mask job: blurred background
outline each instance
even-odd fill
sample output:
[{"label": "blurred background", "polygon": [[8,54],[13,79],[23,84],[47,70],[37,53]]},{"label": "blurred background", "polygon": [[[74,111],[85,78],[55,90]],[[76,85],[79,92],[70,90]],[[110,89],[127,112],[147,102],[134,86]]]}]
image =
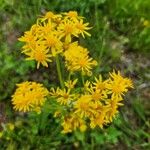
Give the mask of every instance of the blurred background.
[{"label": "blurred background", "polygon": [[[0,149],[15,150],[30,150],[81,149],[123,150],[125,149],[142,150],[146,150],[150,149],[150,64],[150,0],[78,0],[0,0],[0,122],[1,126],[10,122],[14,124],[15,129],[9,127],[14,131],[7,134],[5,138],[0,139]],[[125,98],[125,106],[121,108],[120,113],[110,126],[102,130],[98,130],[90,131],[84,134],[79,133],[66,135],[61,135],[58,122],[52,119],[47,123],[45,131],[40,131],[29,117],[24,116],[24,114],[19,114],[19,115],[12,110],[11,100],[11,96],[15,89],[16,82],[17,83],[27,80],[42,82],[49,88],[53,84],[58,82],[54,72],[52,74],[53,65],[46,69],[42,67],[37,70],[35,62],[31,61],[26,61],[20,51],[22,44],[17,39],[35,23],[37,18],[38,17],[48,11],[52,11],[57,13],[69,11],[70,10],[77,11],[80,15],[85,17],[87,22],[93,27],[90,32],[92,36],[85,39],[79,39],[83,46],[87,47],[92,55],[100,64],[96,71],[96,73],[105,75],[106,74],[114,69],[122,71],[125,76],[129,77],[133,80],[135,89],[130,92]],[[0,127],[0,131],[2,131],[2,127]]]}]

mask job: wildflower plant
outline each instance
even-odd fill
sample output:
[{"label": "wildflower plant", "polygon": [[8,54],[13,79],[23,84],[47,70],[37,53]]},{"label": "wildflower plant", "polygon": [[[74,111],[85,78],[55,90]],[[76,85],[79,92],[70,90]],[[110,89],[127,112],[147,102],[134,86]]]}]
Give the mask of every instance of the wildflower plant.
[{"label": "wildflower plant", "polygon": [[[26,60],[35,60],[37,63],[37,69],[42,66],[47,67],[52,62],[56,62],[56,66],[60,83],[60,86],[56,88],[53,87],[49,90],[39,83],[28,81],[22,82],[24,83],[17,84],[17,89],[12,97],[12,101],[13,107],[16,111],[26,112],[30,112],[34,111],[41,114],[42,108],[45,104],[49,106],[49,111],[53,112],[53,117],[58,118],[62,127],[62,133],[67,133],[72,132],[76,130],[80,130],[82,132],[89,128],[93,128],[98,127],[103,128],[105,125],[110,124],[119,112],[119,107],[123,105],[123,99],[129,88],[134,88],[131,80],[122,76],[120,71],[114,71],[110,73],[108,79],[103,79],[102,75],[96,76],[93,73],[93,68],[97,66],[97,61],[90,56],[87,48],[81,46],[78,41],[79,37],[91,36],[92,35],[88,32],[91,28],[88,23],[85,22],[85,17],[79,16],[77,12],[73,11],[68,12],[59,14],[55,14],[52,12],[47,12],[44,16],[40,16],[37,20],[36,24],[33,25],[30,30],[25,32],[23,36],[18,40],[25,43],[22,49],[22,53],[26,55]],[[68,72],[68,78],[66,81],[62,76],[60,60],[60,56],[64,61],[64,65]],[[82,81],[82,86],[79,81],[80,79],[75,75],[80,73]],[[86,75],[89,80],[84,80]],[[90,80],[91,76],[94,80]]]}]

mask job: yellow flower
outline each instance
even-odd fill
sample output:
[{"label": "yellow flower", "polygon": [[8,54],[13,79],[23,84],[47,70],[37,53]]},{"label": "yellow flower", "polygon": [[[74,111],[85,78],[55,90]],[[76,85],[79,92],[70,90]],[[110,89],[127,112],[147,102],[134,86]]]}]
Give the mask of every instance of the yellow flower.
[{"label": "yellow flower", "polygon": [[66,118],[61,125],[63,126],[63,128],[62,133],[66,134],[67,133],[72,132],[73,128],[72,130],[73,126],[72,128],[72,123],[70,118]]},{"label": "yellow flower", "polygon": [[92,129],[96,127],[96,126],[100,126],[98,127],[103,128],[103,126],[105,122],[104,117],[105,119],[105,114],[103,111],[101,115],[100,113],[100,115],[96,117],[91,119],[90,126]]},{"label": "yellow flower", "polygon": [[70,19],[74,21],[81,20],[79,19],[85,18],[80,16],[79,16],[77,12],[75,11],[70,11],[66,13],[64,13],[65,15],[65,19]]},{"label": "yellow flower", "polygon": [[67,19],[65,20],[64,20],[60,23],[58,27],[58,31],[61,32],[61,37],[65,37],[65,41],[66,43],[70,43],[72,38],[72,35],[76,37],[78,37],[78,32],[75,26],[75,23]]},{"label": "yellow flower", "polygon": [[56,88],[56,91],[53,87],[49,90],[51,91],[49,92],[52,97],[58,97],[59,95],[60,88]]},{"label": "yellow flower", "polygon": [[35,49],[36,45],[40,43],[37,41],[38,36],[35,34],[37,32],[34,32],[35,28],[34,24],[33,26],[32,26],[30,31],[26,31],[24,34],[24,36],[20,36],[22,37],[18,39],[19,41],[24,42],[25,42],[25,44],[22,49],[24,50],[22,52],[26,54],[27,56],[30,51],[31,53],[31,50]]},{"label": "yellow flower", "polygon": [[68,69],[69,70],[74,72],[75,71],[80,71],[84,74],[92,75],[90,74],[92,74],[91,69],[98,64],[97,63],[97,62],[91,58],[90,58],[88,54],[88,50],[87,49],[80,46],[76,43],[72,45],[64,52],[64,53],[66,64],[66,65]]},{"label": "yellow flower", "polygon": [[62,105],[64,105],[69,104],[73,97],[73,96],[74,95],[70,94],[70,90],[63,89],[62,91],[60,88],[59,93],[59,98],[58,96],[57,101]]},{"label": "yellow flower", "polygon": [[100,100],[101,101],[106,99],[107,97],[107,93],[104,91],[96,90],[92,88],[91,88],[88,90],[90,95],[91,95],[93,101],[94,100],[96,102]]},{"label": "yellow flower", "polygon": [[108,95],[107,97],[108,91],[104,90],[103,87],[101,88],[98,87],[97,89],[97,84],[98,82],[98,85],[100,85],[98,81],[100,81],[96,79],[98,78],[95,78],[97,82],[96,83],[95,82],[91,84],[87,79],[86,83],[84,85],[85,93],[91,95],[92,101],[93,99],[96,103],[97,102],[107,99]]},{"label": "yellow flower", "polygon": [[65,86],[69,89],[73,89],[76,84],[78,80],[79,79],[74,79],[76,80],[71,81],[73,80],[69,80],[65,82]]},{"label": "yellow flower", "polygon": [[47,22],[43,22],[41,25],[39,22],[39,27],[40,25],[39,30],[40,35],[39,36],[40,38],[46,35],[51,33],[51,32],[55,31],[55,26],[57,25],[53,22],[49,21]]},{"label": "yellow flower", "polygon": [[95,113],[90,119],[90,127],[92,128],[96,128],[94,127],[99,126],[101,128],[103,128],[104,125],[108,123],[107,117],[106,114],[109,110],[109,107],[108,106],[103,104],[104,103],[97,103],[97,104],[95,108]]},{"label": "yellow flower", "polygon": [[51,52],[53,56],[56,56],[57,54],[62,52],[63,48],[63,46],[62,48],[63,44],[59,38],[58,38],[57,34],[55,34],[54,32],[50,34],[48,34],[45,36],[44,37],[45,41],[44,39],[46,47],[51,49]]},{"label": "yellow flower", "polygon": [[55,91],[54,88],[52,88],[50,94],[52,96],[56,98],[57,102],[58,102],[62,105],[69,105],[71,102],[76,96],[75,94],[71,94],[70,91],[72,89],[66,89],[68,90],[64,89],[57,88]]},{"label": "yellow flower", "polygon": [[76,41],[74,42],[68,43],[64,42],[63,45],[64,51],[65,51],[72,47],[73,49],[73,47],[78,45],[78,41]]},{"label": "yellow flower", "polygon": [[89,92],[89,87],[91,86],[91,82],[87,80],[84,85],[84,92],[87,93]]},{"label": "yellow flower", "polygon": [[92,27],[88,27],[89,23],[85,23],[84,25],[83,20],[81,20],[76,22],[76,27],[78,30],[79,34],[81,34],[83,38],[85,38],[84,34],[88,35],[86,36],[90,36],[92,35],[85,30],[90,30],[91,28]]},{"label": "yellow flower", "polygon": [[133,88],[133,84],[131,80],[127,78],[123,78],[118,70],[118,73],[112,72],[114,73],[110,73],[110,77],[111,77],[109,80],[109,82],[107,86],[108,89],[111,90],[112,96],[116,96],[120,97],[129,90],[127,89],[129,88]]},{"label": "yellow flower", "polygon": [[119,105],[120,106],[124,105],[120,102],[122,99],[123,98],[113,97],[111,99],[106,102],[108,103],[106,103],[109,109],[108,110],[106,114],[106,117],[109,122],[112,122],[113,118],[117,115],[115,114],[118,114],[119,110],[118,112]]},{"label": "yellow flower", "polygon": [[22,48],[22,53],[23,53],[28,56],[31,54],[32,50],[33,50],[37,47],[35,46],[40,44],[38,41],[34,40],[31,41],[25,44]]},{"label": "yellow flower", "polygon": [[84,47],[79,46],[77,42],[75,42],[73,43],[68,45],[68,50],[67,48],[64,54],[66,60],[71,62],[75,61],[75,60],[80,58],[81,56],[82,58],[82,54],[84,56],[88,55],[88,53],[87,49],[83,48]]},{"label": "yellow flower", "polygon": [[42,86],[44,85],[35,82],[31,82],[28,81],[18,84],[17,85],[18,88],[16,90],[13,96],[12,97],[12,104],[14,105],[13,108],[17,111],[21,111],[26,112],[31,111],[35,108],[39,106],[40,107],[42,106],[45,101],[45,98],[48,94],[49,93],[47,89]]},{"label": "yellow flower", "polygon": [[43,15],[43,21],[45,21],[47,19],[53,19],[55,17],[54,13],[49,11],[49,12],[46,13],[44,17]]},{"label": "yellow flower", "polygon": [[96,87],[93,87],[97,90],[98,90],[102,91],[107,89],[108,80],[103,81],[102,78],[101,74],[100,76],[99,74],[99,78],[96,78],[95,76],[95,82],[93,82],[93,85]]},{"label": "yellow flower", "polygon": [[74,19],[78,19],[78,13],[75,11],[70,11],[67,13],[63,13],[68,17]]},{"label": "yellow flower", "polygon": [[36,40],[37,38],[38,37],[34,35],[37,35],[35,33],[37,32],[34,32],[35,28],[34,24],[33,26],[32,26],[30,31],[26,31],[24,34],[24,36],[21,36],[18,40],[22,42],[26,42],[27,43],[33,40]]},{"label": "yellow flower", "polygon": [[83,132],[87,129],[87,127],[84,120],[81,118],[79,118],[81,117],[74,114],[70,114],[72,115],[65,117],[63,123],[62,122],[63,129],[62,133],[68,133],[73,131],[77,129],[78,127],[82,133]]},{"label": "yellow flower", "polygon": [[87,117],[91,116],[94,112],[93,108],[94,106],[91,100],[91,96],[89,95],[82,95],[76,102],[74,106],[75,110],[75,114],[78,113],[76,114],[80,114],[81,118],[86,117]]},{"label": "yellow flower", "polygon": [[53,61],[50,59],[52,56],[49,52],[48,48],[47,50],[46,47],[44,45],[36,45],[36,48],[28,54],[29,56],[30,57],[25,59],[28,60],[36,60],[37,62],[37,70],[39,68],[40,64],[41,64],[46,67],[48,67],[48,62],[49,62]]},{"label": "yellow flower", "polygon": [[54,14],[54,13],[50,11],[48,12],[43,16],[39,19],[42,21],[42,22],[48,20],[54,20],[58,18],[61,18],[62,16],[58,14]]},{"label": "yellow flower", "polygon": [[74,68],[72,69],[77,70],[81,70],[81,71],[83,75],[86,74],[90,76],[91,74],[92,76],[92,72],[90,71],[93,67],[94,66],[98,65],[97,64],[97,62],[91,58],[88,57],[90,56],[82,56],[84,57],[80,57],[82,58],[77,61],[73,62]]}]

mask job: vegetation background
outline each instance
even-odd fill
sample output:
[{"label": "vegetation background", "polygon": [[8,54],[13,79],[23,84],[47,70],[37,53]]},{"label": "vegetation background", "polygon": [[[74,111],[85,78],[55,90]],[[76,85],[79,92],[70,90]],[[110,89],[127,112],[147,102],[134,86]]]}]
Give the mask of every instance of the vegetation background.
[{"label": "vegetation background", "polygon": [[[150,0],[77,0],[0,0],[0,122],[1,126],[6,123],[11,122],[16,126],[13,132],[8,133],[6,138],[0,139],[0,149],[15,150],[31,150],[80,149],[125,150],[129,149],[138,150],[146,150],[150,149],[150,73]],[[11,96],[15,89],[15,84],[27,80],[32,80],[42,82],[48,87],[58,82],[52,65],[48,70],[41,67],[38,71],[34,62],[26,62],[23,55],[20,52],[22,44],[16,40],[18,38],[34,24],[38,16],[48,11],[52,11],[58,13],[63,12],[73,10],[77,11],[80,15],[84,16],[93,28],[91,31],[92,37],[80,40],[81,44],[88,47],[93,57],[101,64],[96,71],[97,73],[106,74],[114,69],[122,71],[126,76],[131,77],[134,82],[135,89],[126,96],[125,102],[125,106],[120,109],[120,114],[114,121],[112,125],[102,130],[89,131],[84,134],[79,133],[64,135],[60,133],[60,124],[50,116],[49,122],[47,122],[43,119],[39,127],[34,123],[39,121],[40,117],[33,120],[29,118],[32,116],[27,116],[23,114],[17,114],[12,109],[11,101]]]}]

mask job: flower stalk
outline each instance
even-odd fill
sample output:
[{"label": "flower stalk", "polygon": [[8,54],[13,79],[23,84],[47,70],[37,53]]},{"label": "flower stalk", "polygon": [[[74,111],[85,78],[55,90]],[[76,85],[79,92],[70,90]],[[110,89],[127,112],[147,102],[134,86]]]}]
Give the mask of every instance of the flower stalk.
[{"label": "flower stalk", "polygon": [[81,73],[81,78],[83,86],[84,86],[85,81],[83,73]]},{"label": "flower stalk", "polygon": [[58,76],[61,88],[64,88],[64,82],[62,76],[60,64],[59,56],[57,54],[56,56],[56,64]]}]

